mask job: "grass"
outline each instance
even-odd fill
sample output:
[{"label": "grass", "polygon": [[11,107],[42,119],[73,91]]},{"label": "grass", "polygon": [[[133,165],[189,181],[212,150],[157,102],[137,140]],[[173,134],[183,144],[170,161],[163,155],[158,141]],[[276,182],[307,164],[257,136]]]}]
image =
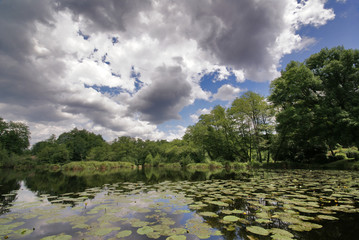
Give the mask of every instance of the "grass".
[{"label": "grass", "polygon": [[191,169],[214,169],[223,168],[223,165],[221,163],[212,161],[213,162],[203,163],[191,163],[186,166],[186,168]]},{"label": "grass", "polygon": [[133,168],[136,166],[132,163],[126,162],[114,162],[106,161],[102,162],[96,161],[77,161],[75,162],[71,162],[66,164],[62,166],[62,170],[102,170],[100,171],[105,170],[120,168]]},{"label": "grass", "polygon": [[180,163],[161,163],[157,166],[159,167],[168,168],[181,168],[181,167]]}]

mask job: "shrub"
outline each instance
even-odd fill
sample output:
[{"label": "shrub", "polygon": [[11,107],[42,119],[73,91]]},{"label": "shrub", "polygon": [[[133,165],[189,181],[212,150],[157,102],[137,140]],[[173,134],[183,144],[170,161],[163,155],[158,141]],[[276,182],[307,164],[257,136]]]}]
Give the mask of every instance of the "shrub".
[{"label": "shrub", "polygon": [[359,160],[359,152],[357,148],[355,147],[351,147],[353,148],[349,148],[346,152],[346,156],[349,158],[352,158],[356,160]]},{"label": "shrub", "polygon": [[189,164],[194,163],[193,159],[191,159],[191,158],[188,154],[186,157],[182,157],[181,161],[180,162],[182,166],[185,166]]}]

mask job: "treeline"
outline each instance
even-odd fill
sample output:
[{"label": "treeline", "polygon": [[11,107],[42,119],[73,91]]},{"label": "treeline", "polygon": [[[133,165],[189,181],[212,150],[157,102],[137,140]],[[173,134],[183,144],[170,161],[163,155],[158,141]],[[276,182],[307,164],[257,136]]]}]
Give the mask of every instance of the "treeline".
[{"label": "treeline", "polygon": [[[107,142],[100,136],[85,130],[74,129],[59,136],[52,136],[47,140],[36,143],[31,149],[31,153],[41,163],[65,163],[73,161],[116,161],[129,162],[139,165],[147,165],[157,166],[163,163],[178,163],[183,166],[193,163],[219,162],[225,164],[248,162],[265,162],[288,161],[302,163],[325,163],[346,159],[359,160],[359,153],[357,148],[359,144],[359,51],[338,47],[331,49],[324,49],[310,57],[302,63],[298,62],[289,63],[278,78],[271,82],[271,93],[268,98],[249,91],[233,101],[230,107],[217,106],[208,114],[200,115],[198,123],[188,127],[186,133],[181,140],[174,140],[170,142],[164,140],[158,141],[143,140],[124,136],[118,138],[111,142]],[[0,144],[3,154],[10,153],[21,154],[27,147],[26,134],[29,135],[27,125],[18,125],[1,121],[1,129]],[[11,137],[17,128],[22,129],[19,144],[15,144]]]},{"label": "treeline", "polygon": [[146,164],[156,166],[163,162],[170,163],[180,163],[187,161],[188,158],[192,159],[196,159],[189,148],[182,140],[176,140],[169,142],[164,140],[158,141],[143,140],[138,138],[134,138],[126,136],[120,137],[111,142],[106,142],[101,135],[97,135],[86,130],[79,130],[76,128],[69,132],[63,133],[57,139],[53,134],[49,139],[37,143],[33,146],[31,151],[37,158],[38,162],[45,163],[60,164],[75,161],[109,161],[130,162],[136,165],[142,165]]}]

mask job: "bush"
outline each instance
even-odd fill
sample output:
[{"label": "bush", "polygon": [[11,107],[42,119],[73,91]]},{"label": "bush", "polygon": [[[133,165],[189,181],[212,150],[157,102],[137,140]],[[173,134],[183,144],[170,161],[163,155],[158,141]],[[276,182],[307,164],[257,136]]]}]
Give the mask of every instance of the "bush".
[{"label": "bush", "polygon": [[115,162],[105,161],[101,162],[95,161],[76,161],[63,165],[62,169],[66,170],[106,170],[118,168],[132,168],[134,167],[132,163],[126,162]]},{"label": "bush", "polygon": [[191,159],[191,158],[188,154],[186,157],[182,157],[182,159],[180,161],[181,165],[184,166],[188,165],[189,164],[194,163],[193,159]]},{"label": "bush", "polygon": [[359,152],[357,148],[355,147],[351,147],[353,148],[349,148],[346,152],[346,156],[349,158],[352,158],[356,160],[359,160]]},{"label": "bush", "polygon": [[346,154],[342,152],[340,152],[335,155],[335,159],[336,161],[343,160],[347,158]]}]

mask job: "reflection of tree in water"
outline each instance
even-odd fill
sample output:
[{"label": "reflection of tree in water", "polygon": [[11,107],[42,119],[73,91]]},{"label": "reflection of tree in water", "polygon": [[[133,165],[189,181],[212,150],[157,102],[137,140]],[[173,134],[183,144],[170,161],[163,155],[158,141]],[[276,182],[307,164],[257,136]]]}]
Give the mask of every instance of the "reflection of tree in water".
[{"label": "reflection of tree in water", "polygon": [[2,214],[10,211],[6,209],[9,205],[11,203],[16,199],[16,193],[15,195],[7,196],[3,196],[3,194],[7,194],[11,193],[11,191],[17,190],[21,187],[20,186],[18,179],[18,173],[13,171],[1,170],[0,171],[0,203],[3,203],[0,207],[0,214]]}]

